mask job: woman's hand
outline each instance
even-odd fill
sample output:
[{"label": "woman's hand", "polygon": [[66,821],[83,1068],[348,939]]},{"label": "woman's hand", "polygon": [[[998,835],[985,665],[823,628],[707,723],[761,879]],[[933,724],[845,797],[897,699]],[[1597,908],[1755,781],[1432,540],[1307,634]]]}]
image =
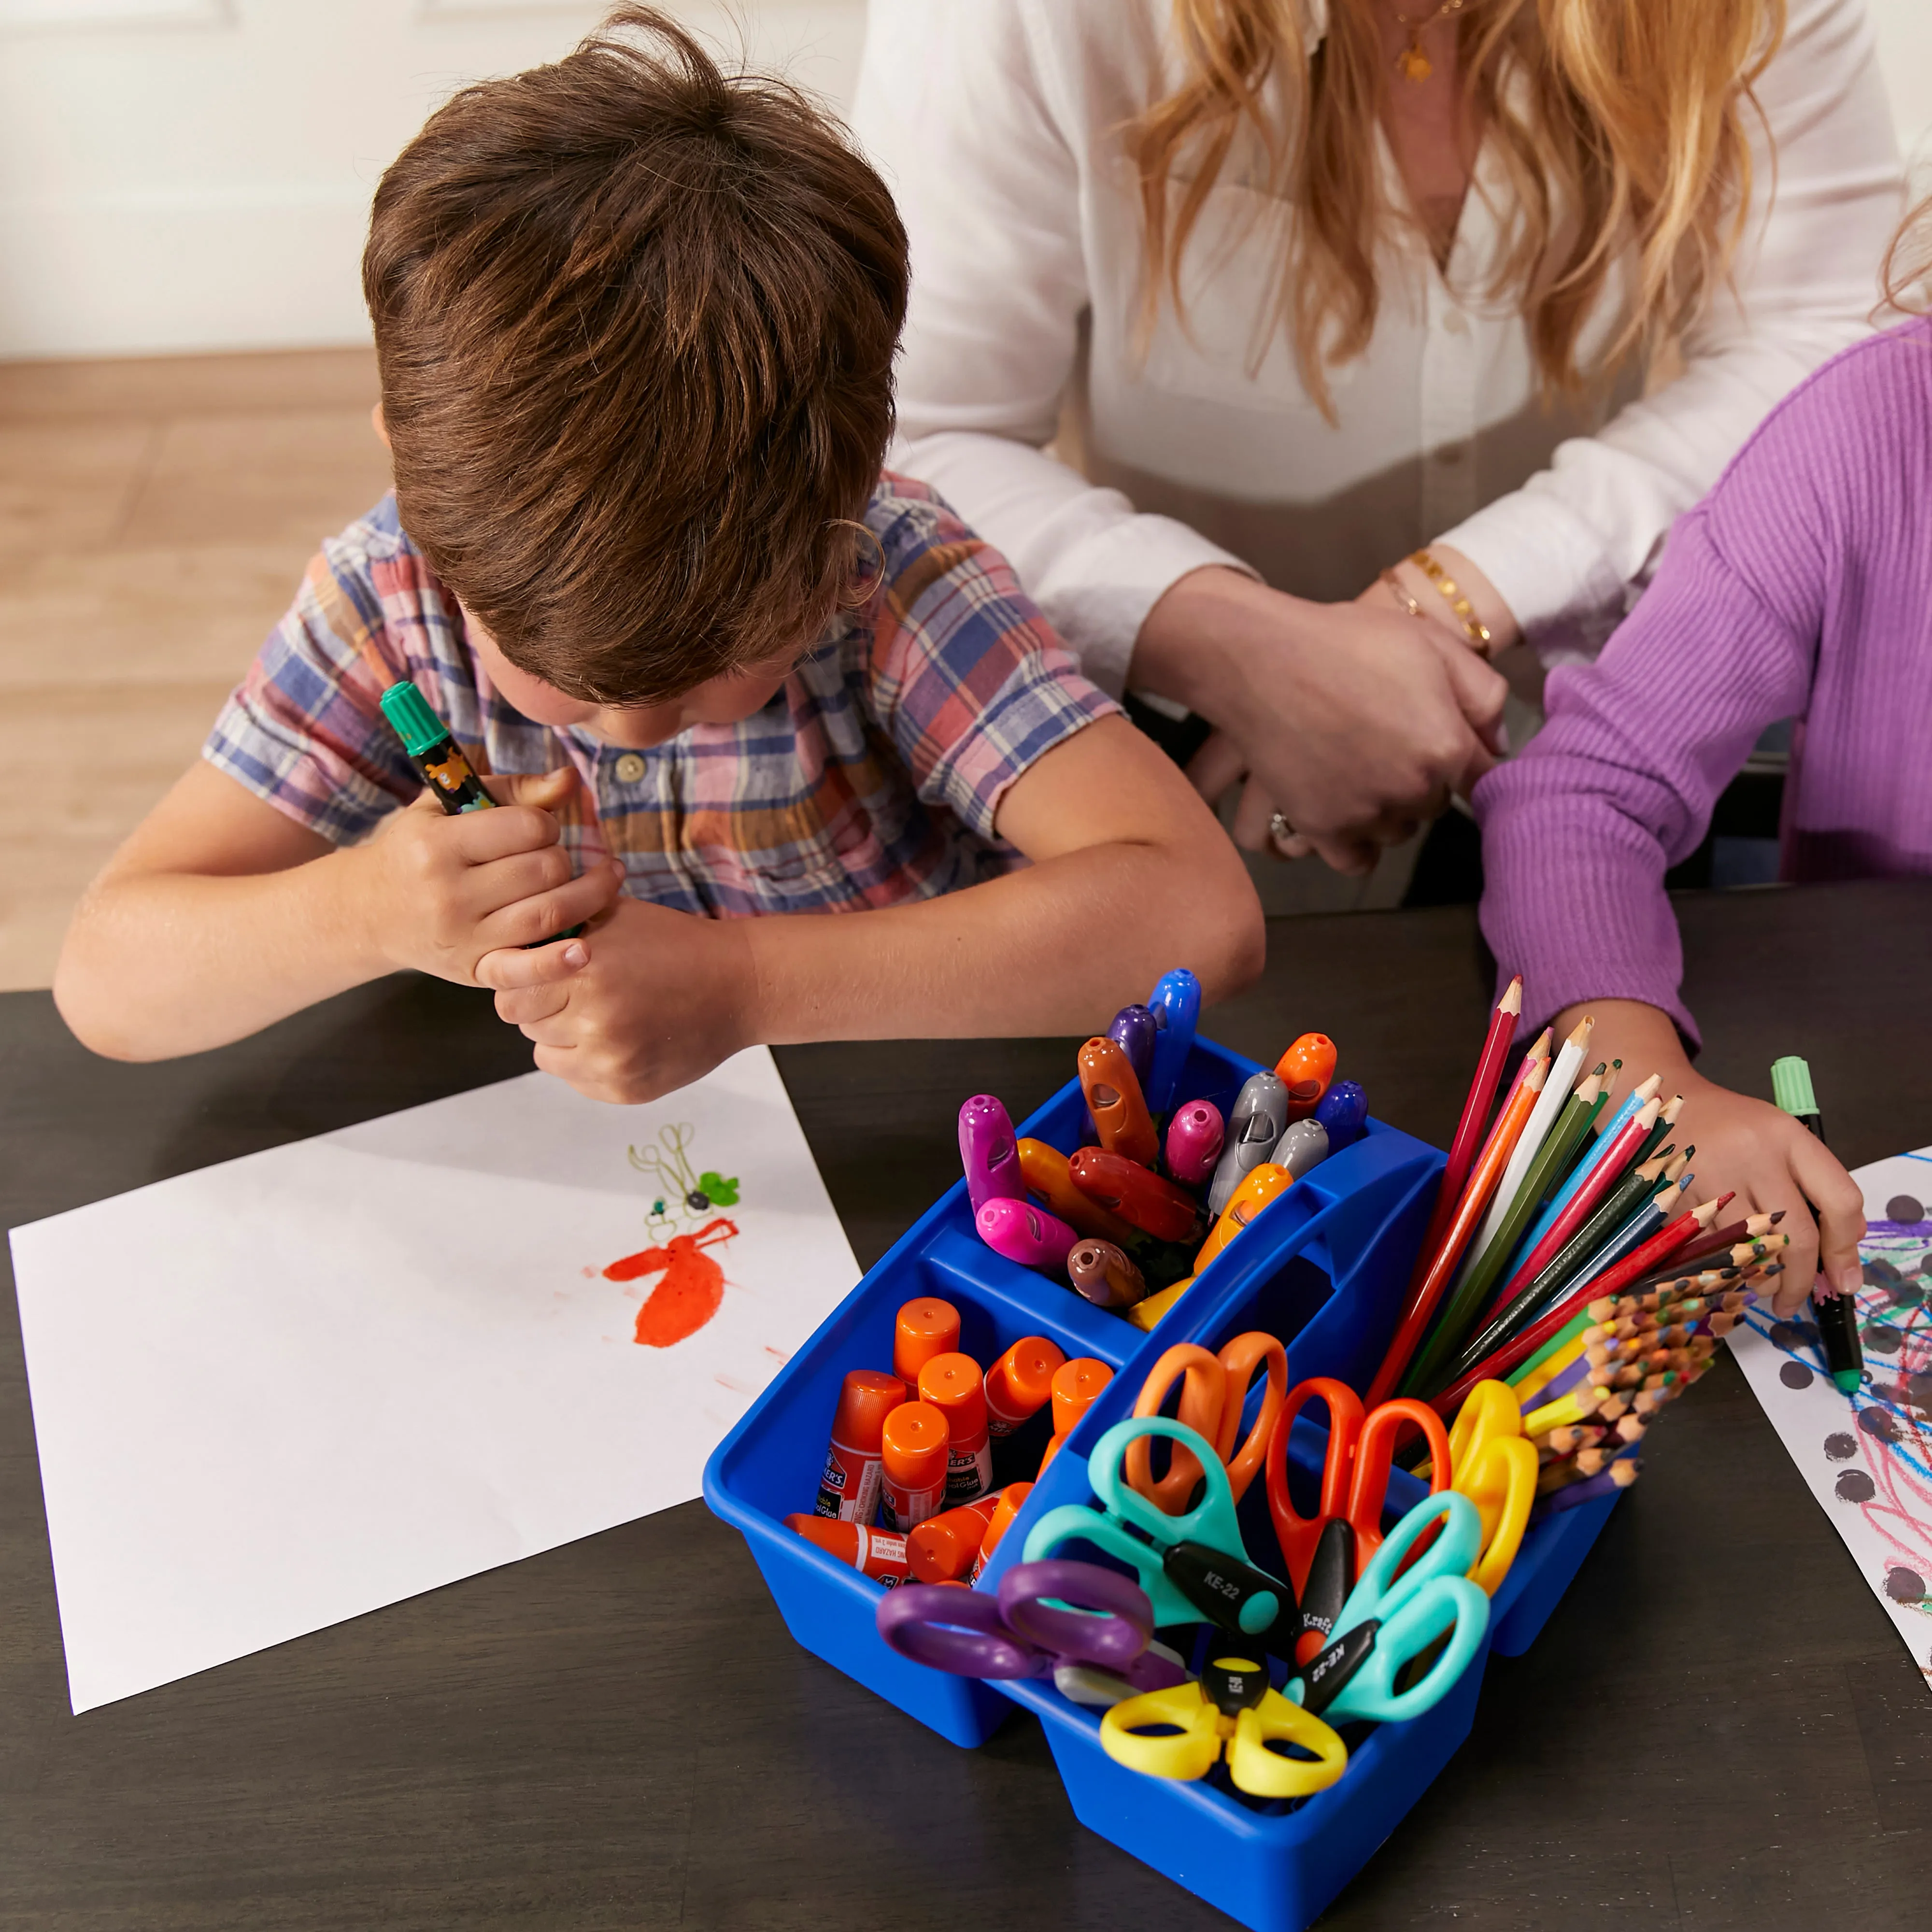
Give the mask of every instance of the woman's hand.
[{"label": "woman's hand", "polygon": [[1222,742],[1204,748],[1192,774],[1204,796],[1214,796],[1244,770],[1255,794],[1238,815],[1238,838],[1255,849],[1267,844],[1272,814],[1279,810],[1301,839],[1337,870],[1359,874],[1372,866],[1378,847],[1400,842],[1444,808],[1451,790],[1466,792],[1495,760],[1506,682],[1443,624],[1416,621],[1379,585],[1351,604],[1322,605],[1289,597],[1225,568],[1193,572],[1171,588],[1150,610],[1138,638],[1130,683],[1177,699],[1217,726]]},{"label": "woman's hand", "polygon": [[1672,1022],[1659,1010],[1638,1002],[1614,1000],[1586,1003],[1568,1010],[1552,1024],[1558,1038],[1586,1012],[1596,1018],[1591,1058],[1623,1059],[1623,1089],[1653,1072],[1662,1073],[1664,1094],[1682,1093],[1685,1102],[1671,1138],[1680,1149],[1694,1144],[1694,1196],[1700,1200],[1735,1193],[1721,1217],[1726,1224],[1759,1212],[1785,1211],[1779,1230],[1791,1238],[1774,1298],[1774,1312],[1787,1318],[1799,1308],[1817,1276],[1838,1293],[1855,1292],[1862,1278],[1858,1244],[1865,1229],[1861,1190],[1828,1148],[1792,1117],[1770,1103],[1721,1088],[1691,1068]]}]

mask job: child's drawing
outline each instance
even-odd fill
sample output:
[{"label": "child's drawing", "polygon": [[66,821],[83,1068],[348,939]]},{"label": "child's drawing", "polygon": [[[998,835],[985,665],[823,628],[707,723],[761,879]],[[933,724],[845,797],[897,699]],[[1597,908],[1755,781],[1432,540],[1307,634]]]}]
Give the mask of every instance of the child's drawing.
[{"label": "child's drawing", "polygon": [[704,1251],[730,1240],[740,1232],[734,1222],[722,1216],[704,1220],[716,1207],[736,1205],[740,1198],[740,1180],[710,1171],[694,1172],[688,1154],[694,1130],[688,1123],[662,1126],[656,1144],[627,1149],[630,1165],[655,1180],[658,1189],[646,1209],[646,1229],[657,1244],[611,1263],[602,1271],[606,1279],[625,1282],[662,1271],[663,1277],[637,1312],[634,1339],[640,1344],[665,1348],[688,1339],[712,1318],[722,1303],[725,1279],[719,1262]]},{"label": "child's drawing", "polygon": [[662,1238],[675,1233],[684,1221],[694,1226],[716,1208],[735,1205],[740,1200],[740,1183],[736,1177],[725,1178],[713,1171],[694,1172],[688,1153],[694,1130],[688,1123],[661,1127],[658,1144],[627,1149],[631,1165],[652,1179],[659,1190],[651,1203],[646,1217],[647,1231]]},{"label": "child's drawing", "polygon": [[1730,1339],[1739,1362],[1782,1439],[1930,1683],[1932,1680],[1932,1322],[1926,1304],[1932,1289],[1932,1220],[1924,1200],[1932,1192],[1932,1150],[1876,1162],[1855,1174],[1865,1191],[1868,1230],[1861,1249],[1865,1283],[1857,1299],[1865,1369],[1864,1386],[1848,1398],[1831,1384],[1816,1327],[1808,1318],[1782,1322],[1754,1310]]}]

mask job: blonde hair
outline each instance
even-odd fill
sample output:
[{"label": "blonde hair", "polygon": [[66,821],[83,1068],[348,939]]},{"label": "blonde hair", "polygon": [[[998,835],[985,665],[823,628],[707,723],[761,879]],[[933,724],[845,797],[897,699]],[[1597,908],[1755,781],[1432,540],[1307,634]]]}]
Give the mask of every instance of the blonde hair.
[{"label": "blonde hair", "polygon": [[1897,313],[1922,313],[1932,305],[1932,196],[1928,196],[1911,210],[1893,238],[1887,253],[1882,278],[1886,294],[1873,320],[1879,320],[1887,310]]},{"label": "blonde hair", "polygon": [[[1519,299],[1545,392],[1576,392],[1606,380],[1633,355],[1682,332],[1724,276],[1746,222],[1753,172],[1745,112],[1756,107],[1752,89],[1783,38],[1786,0],[1472,0],[1458,21],[1460,59],[1477,124],[1492,134],[1510,184],[1503,256],[1486,295]],[[1144,236],[1140,340],[1150,334],[1165,292],[1185,326],[1180,278],[1183,254],[1218,176],[1239,141],[1258,150],[1262,176],[1250,184],[1286,201],[1291,218],[1258,343],[1285,327],[1306,389],[1333,420],[1325,369],[1362,354],[1372,335],[1379,304],[1375,250],[1384,231],[1402,217],[1383,194],[1374,134],[1387,76],[1376,23],[1365,0],[1331,0],[1326,37],[1311,55],[1302,26],[1302,0],[1174,0],[1174,18],[1187,71],[1180,86],[1126,126],[1126,148],[1138,171]],[[1579,340],[1620,256],[1635,263],[1628,311],[1590,370],[1580,366]]]}]

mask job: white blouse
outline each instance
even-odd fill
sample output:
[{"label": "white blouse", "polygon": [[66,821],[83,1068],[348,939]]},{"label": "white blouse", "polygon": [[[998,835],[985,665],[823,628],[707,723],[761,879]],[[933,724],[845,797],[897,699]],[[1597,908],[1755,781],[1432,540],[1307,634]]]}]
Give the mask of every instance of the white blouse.
[{"label": "white blouse", "polygon": [[[1869,329],[1884,248],[1901,211],[1902,173],[1862,0],[1792,0],[1786,40],[1756,89],[1777,152],[1756,132],[1753,207],[1732,280],[1680,345],[1682,372],[1643,397],[1640,376],[1594,405],[1544,406],[1520,309],[1483,295],[1505,238],[1507,182],[1492,148],[1480,153],[1444,274],[1418,232],[1400,225],[1380,254],[1381,311],[1366,354],[1330,371],[1335,427],[1304,391],[1282,332],[1258,336],[1283,212],[1228,168],[1210,194],[1184,260],[1186,326],[1166,302],[1144,358],[1133,350],[1142,248],[1136,180],[1117,130],[1176,82],[1168,0],[872,0],[854,125],[897,197],[912,240],[913,294],[899,374],[897,466],[930,482],[1009,560],[1096,681],[1118,692],[1142,619],[1170,584],[1202,564],[1233,563],[1298,595],[1334,601],[1356,596],[1382,567],[1429,539],[1459,548],[1486,574],[1546,657],[1598,644],[1651,572],[1672,520],[1706,493],[1756,424],[1807,372]],[[1584,343],[1606,338],[1619,300],[1612,288]],[[1406,198],[1392,154],[1377,134],[1391,200]],[[1058,435],[1078,446],[1078,469],[1043,448]]]}]

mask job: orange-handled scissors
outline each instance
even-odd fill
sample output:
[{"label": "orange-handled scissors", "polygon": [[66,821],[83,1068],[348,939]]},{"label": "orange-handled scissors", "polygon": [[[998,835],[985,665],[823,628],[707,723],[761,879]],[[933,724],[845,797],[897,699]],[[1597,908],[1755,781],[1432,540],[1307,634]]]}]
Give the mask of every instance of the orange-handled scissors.
[{"label": "orange-handled scissors", "polygon": [[[1393,1400],[1366,1413],[1355,1390],[1332,1378],[1316,1378],[1300,1383],[1288,1394],[1276,1418],[1265,1460],[1268,1499],[1276,1532],[1301,1609],[1301,1630],[1295,1646],[1296,1660],[1305,1664],[1324,1646],[1360,1571],[1381,1545],[1387,1489],[1396,1442],[1411,1426],[1422,1432],[1430,1453],[1432,1493],[1449,1488],[1451,1462],[1448,1440],[1440,1418],[1426,1405],[1412,1400]],[[1316,1514],[1304,1517],[1295,1508],[1288,1483],[1286,1450],[1294,1422],[1304,1406],[1318,1399],[1328,1408],[1329,1430]]]},{"label": "orange-handled scissors", "polygon": [[[1159,1358],[1136,1400],[1132,1414],[1136,1418],[1157,1414],[1178,1378],[1181,1383],[1177,1418],[1212,1444],[1226,1470],[1234,1498],[1238,1503],[1262,1466],[1287,1390],[1286,1351],[1282,1342],[1273,1335],[1253,1331],[1234,1337],[1216,1355],[1195,1344],[1176,1344]],[[1157,1478],[1152,1473],[1150,1438],[1141,1437],[1129,1445],[1122,1466],[1128,1484],[1170,1516],[1186,1510],[1203,1473],[1195,1456],[1177,1443],[1173,1447],[1168,1472]],[[1264,1366],[1268,1380],[1258,1415],[1238,1454],[1235,1447],[1241,1418],[1256,1370]]]}]

